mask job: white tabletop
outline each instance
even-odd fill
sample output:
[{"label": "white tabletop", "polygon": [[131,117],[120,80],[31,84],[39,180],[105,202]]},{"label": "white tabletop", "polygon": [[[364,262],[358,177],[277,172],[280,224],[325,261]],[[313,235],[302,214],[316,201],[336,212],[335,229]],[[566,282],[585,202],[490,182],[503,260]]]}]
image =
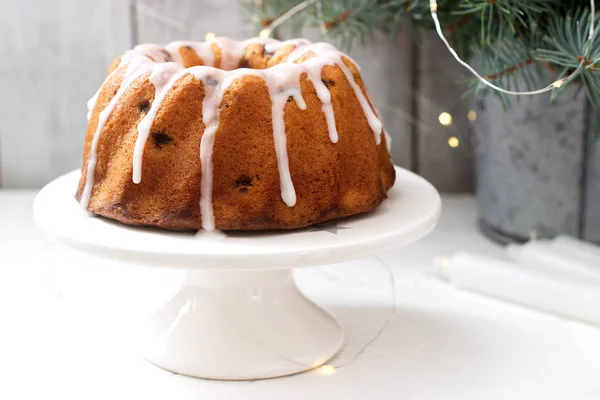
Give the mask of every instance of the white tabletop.
[{"label": "white tabletop", "polygon": [[0,399],[77,399],[350,399],[546,399],[600,399],[600,329],[459,291],[427,275],[434,257],[450,255],[460,249],[501,256],[502,249],[482,237],[475,228],[476,214],[473,198],[465,196],[444,196],[441,223],[428,237],[409,247],[339,266],[300,269],[295,272],[298,285],[308,297],[334,313],[346,330],[346,344],[329,368],[285,378],[251,382],[224,382],[200,380],[169,373],[147,363],[136,352],[135,322],[156,308],[173,293],[182,276],[179,271],[111,264],[55,247],[38,233],[32,222],[31,211],[34,192],[0,192]]}]

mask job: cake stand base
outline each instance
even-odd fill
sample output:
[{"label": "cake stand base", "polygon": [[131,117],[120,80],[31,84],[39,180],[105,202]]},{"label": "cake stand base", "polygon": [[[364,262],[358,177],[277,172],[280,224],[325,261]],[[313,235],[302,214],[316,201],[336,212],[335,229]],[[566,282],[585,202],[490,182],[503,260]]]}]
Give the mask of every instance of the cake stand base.
[{"label": "cake stand base", "polygon": [[144,330],[146,339],[144,347],[145,357],[156,366],[178,373],[203,378],[233,380],[243,380],[267,378],[294,374],[322,365],[339,351],[343,342],[343,331],[332,317],[303,296],[295,286],[291,269],[279,270],[255,271],[189,271],[180,291],[148,320]]}]

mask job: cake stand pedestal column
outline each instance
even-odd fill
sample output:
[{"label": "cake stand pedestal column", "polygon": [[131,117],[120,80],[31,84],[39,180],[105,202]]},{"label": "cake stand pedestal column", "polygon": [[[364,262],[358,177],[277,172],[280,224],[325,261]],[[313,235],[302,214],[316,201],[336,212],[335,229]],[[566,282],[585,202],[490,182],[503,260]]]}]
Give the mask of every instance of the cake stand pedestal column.
[{"label": "cake stand pedestal column", "polygon": [[205,378],[226,379],[256,379],[287,375],[307,370],[323,364],[339,351],[343,342],[343,331],[331,316],[304,297],[295,286],[291,269],[260,271],[189,271],[181,290],[166,304],[152,316],[145,326],[146,340],[144,348],[145,356],[152,363],[162,368],[182,374]]}]

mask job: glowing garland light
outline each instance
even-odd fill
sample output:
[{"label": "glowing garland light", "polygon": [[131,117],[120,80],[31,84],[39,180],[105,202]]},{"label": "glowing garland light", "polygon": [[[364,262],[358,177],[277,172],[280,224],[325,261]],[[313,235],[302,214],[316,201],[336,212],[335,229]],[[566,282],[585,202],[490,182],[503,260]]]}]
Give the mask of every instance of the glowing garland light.
[{"label": "glowing garland light", "polygon": [[317,369],[317,371],[320,375],[327,376],[332,375],[334,372],[335,374],[336,368],[332,365],[323,365]]},{"label": "glowing garland light", "polygon": [[[449,51],[453,56],[457,62],[467,69],[480,81],[484,84],[493,89],[500,92],[511,95],[535,95],[544,93],[560,87],[578,74],[584,66],[585,58],[583,57],[578,67],[569,75],[555,81],[549,85],[539,90],[519,92],[508,90],[495,85],[483,77],[472,67],[466,62],[462,60],[455,50],[451,46],[443,33],[437,14],[438,5],[436,0],[430,0],[430,12],[435,25],[436,31],[438,35]],[[595,27],[595,4],[594,0],[591,0],[591,21],[588,38],[588,45],[594,35]]]},{"label": "glowing garland light", "polygon": [[450,126],[453,122],[453,118],[451,114],[447,112],[442,112],[438,117],[438,119],[441,125],[446,126]]}]

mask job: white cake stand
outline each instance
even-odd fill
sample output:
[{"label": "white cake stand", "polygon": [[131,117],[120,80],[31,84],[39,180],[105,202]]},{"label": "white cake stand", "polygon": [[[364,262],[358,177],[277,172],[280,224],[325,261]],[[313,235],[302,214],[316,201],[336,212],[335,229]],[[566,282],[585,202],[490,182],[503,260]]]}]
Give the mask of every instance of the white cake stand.
[{"label": "white cake stand", "polygon": [[388,194],[388,199],[374,212],[328,224],[294,231],[247,233],[207,234],[180,233],[161,230],[131,227],[102,218],[89,216],[81,210],[73,196],[79,177],[79,170],[69,173],[55,180],[42,189],[35,199],[33,210],[36,224],[48,237],[59,243],[93,255],[148,265],[186,269],[187,277],[180,291],[150,318],[145,329],[145,357],[157,366],[178,373],[197,377],[234,380],[269,378],[293,374],[322,365],[339,351],[343,343],[343,331],[333,317],[305,298],[297,289],[292,278],[292,268],[330,264],[356,259],[409,244],[426,235],[435,226],[440,213],[441,203],[438,193],[428,182],[413,173],[397,168],[397,182]]}]

